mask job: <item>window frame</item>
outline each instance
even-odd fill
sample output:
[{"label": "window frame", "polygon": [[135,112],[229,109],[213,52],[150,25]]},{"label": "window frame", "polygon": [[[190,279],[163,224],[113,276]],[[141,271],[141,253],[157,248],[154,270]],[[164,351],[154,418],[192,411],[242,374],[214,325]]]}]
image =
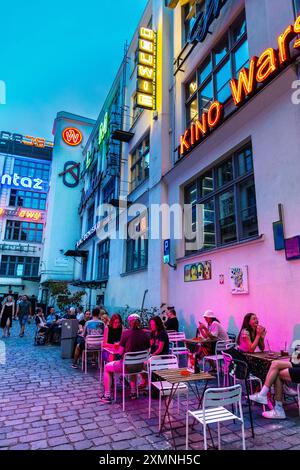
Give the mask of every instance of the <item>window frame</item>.
[{"label": "window frame", "polygon": [[[98,243],[97,248],[97,280],[104,280],[108,279],[109,275],[109,268],[110,246],[110,238],[108,238]],[[106,268],[104,271],[100,270],[101,264],[101,260],[107,261],[106,262]]]},{"label": "window frame", "polygon": [[[184,250],[186,255],[190,254],[196,251],[203,252],[220,249],[233,244],[238,244],[257,237],[259,233],[259,228],[257,210],[257,203],[253,161],[253,151],[251,143],[247,143],[220,161],[216,163],[210,168],[199,174],[196,178],[183,188],[185,205],[189,203],[189,196],[191,193],[191,188],[196,188],[196,197],[195,204],[204,204],[214,200],[214,230],[215,242],[214,246],[205,247],[200,250],[191,251],[186,249],[186,243],[191,242],[190,240],[185,240]],[[255,234],[248,236],[244,236],[243,231],[242,211],[240,201],[241,188],[242,184],[253,179],[255,195],[255,213],[257,229]],[[234,210],[235,220],[236,240],[226,243],[222,242],[220,220],[219,199],[222,194],[233,190],[234,196]],[[218,168],[231,160],[233,165],[233,179],[221,186],[217,185],[218,177]],[[244,174],[239,174],[239,154],[251,150],[252,165],[251,169],[245,169]],[[213,183],[213,190],[204,196],[201,195],[201,179],[212,171]]]},{"label": "window frame", "polygon": [[[5,241],[11,241],[16,242],[14,241],[29,243],[34,243],[41,244],[43,240],[43,231],[44,227],[42,223],[40,223],[18,220],[13,220],[7,219],[6,224],[4,238]],[[33,232],[34,234],[34,240],[28,240],[28,236]],[[26,238],[24,241],[21,237],[24,232],[26,234]],[[41,240],[38,239],[38,234],[41,234]],[[19,233],[16,239],[15,237],[15,233]],[[28,227],[24,226],[24,224],[28,224]]]},{"label": "window frame", "polygon": [[[130,158],[129,179],[130,183],[129,184],[129,192],[133,191],[145,181],[149,178],[149,174],[150,160],[147,167],[145,164],[145,158],[148,154],[150,159],[150,134],[147,134],[134,149],[130,154]],[[142,174],[142,178],[135,176],[133,179],[133,174],[136,169],[141,169]]]},{"label": "window frame", "polygon": [[[235,28],[241,23],[246,22],[246,16],[244,10],[235,20],[212,49],[210,53],[205,57],[193,72],[188,80],[183,84],[184,88],[185,108],[185,117],[186,127],[189,128],[194,119],[190,118],[188,111],[191,104],[196,98],[197,102],[197,118],[202,115],[203,110],[200,107],[200,94],[211,82],[213,87],[213,97],[210,102],[218,100],[218,93],[225,87],[227,83],[218,91],[217,88],[217,76],[221,69],[230,61],[231,78],[236,76],[241,69],[236,70],[235,55],[242,45],[248,41],[248,37],[247,24],[244,32],[238,40],[234,41],[233,37]],[[216,65],[215,57],[216,51],[225,38],[227,38],[228,47],[228,51],[220,60]],[[201,70],[205,70],[206,64],[211,64],[211,72],[205,77],[204,81],[200,83],[199,79]],[[196,78],[196,84],[197,88],[193,94],[188,95],[187,91],[192,80],[192,76]],[[226,114],[227,108],[231,103],[231,94],[222,104],[225,106],[225,116]],[[247,63],[247,61],[241,66],[244,67]]]},{"label": "window frame", "polygon": [[50,181],[50,164],[38,161],[26,159],[19,158],[15,158],[14,163],[14,168],[13,172],[17,174],[22,177],[39,178],[45,181]]},{"label": "window frame", "polygon": [[[45,211],[46,209],[47,197],[47,193],[38,192],[18,189],[12,188],[10,191],[9,206],[14,207],[20,207],[37,210]],[[37,201],[37,207],[34,207],[33,201]],[[26,204],[26,200],[32,201],[28,204]],[[21,198],[23,198],[23,202],[20,201]]]},{"label": "window frame", "polygon": [[[38,277],[40,262],[40,258],[38,257],[19,256],[11,255],[2,255],[1,259],[0,268],[0,276],[13,277],[26,277],[31,278]],[[18,275],[18,266],[23,265],[22,275]],[[30,273],[28,276],[25,271],[27,266],[30,266]],[[13,275],[11,271],[12,266],[13,268]],[[5,274],[3,269],[5,265]]]},{"label": "window frame", "polygon": [[[127,223],[127,232],[125,260],[126,261],[125,272],[127,273],[131,273],[148,268],[148,251],[149,247],[148,238],[148,216],[145,212],[139,216],[133,219]],[[143,218],[146,218],[147,224],[147,228],[141,231],[139,236],[135,238],[130,238],[128,233],[129,225],[134,223],[136,227],[140,224]],[[137,267],[134,267],[134,261],[135,243],[138,239],[137,256],[137,261],[138,259]],[[144,264],[142,264],[142,253],[144,250],[145,260]],[[145,244],[143,251],[142,249],[142,238]]]}]

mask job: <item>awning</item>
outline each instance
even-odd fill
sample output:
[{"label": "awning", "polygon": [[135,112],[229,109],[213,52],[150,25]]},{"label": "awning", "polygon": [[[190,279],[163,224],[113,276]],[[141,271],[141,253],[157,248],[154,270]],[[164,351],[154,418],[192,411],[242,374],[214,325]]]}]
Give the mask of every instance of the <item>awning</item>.
[{"label": "awning", "polygon": [[78,280],[71,283],[71,285],[78,287],[81,287],[91,289],[105,289],[107,285],[108,280],[106,279],[107,280],[94,281],[92,280],[88,281],[84,281]]},{"label": "awning", "polygon": [[83,258],[88,256],[88,251],[84,250],[76,250],[69,249],[71,250],[67,250],[64,254],[64,256],[75,257],[81,257]]},{"label": "awning", "polygon": [[113,131],[112,135],[112,139],[127,143],[133,138],[134,134],[134,133],[120,129],[117,129]]}]

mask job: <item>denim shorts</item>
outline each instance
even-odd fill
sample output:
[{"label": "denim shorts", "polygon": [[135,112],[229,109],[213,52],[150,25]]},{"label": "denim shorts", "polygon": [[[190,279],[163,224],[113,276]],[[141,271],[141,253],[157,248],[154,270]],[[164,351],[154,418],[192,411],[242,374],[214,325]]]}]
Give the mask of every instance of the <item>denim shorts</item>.
[{"label": "denim shorts", "polygon": [[19,314],[19,322],[21,326],[25,326],[28,320],[28,315],[24,315],[20,316]]}]

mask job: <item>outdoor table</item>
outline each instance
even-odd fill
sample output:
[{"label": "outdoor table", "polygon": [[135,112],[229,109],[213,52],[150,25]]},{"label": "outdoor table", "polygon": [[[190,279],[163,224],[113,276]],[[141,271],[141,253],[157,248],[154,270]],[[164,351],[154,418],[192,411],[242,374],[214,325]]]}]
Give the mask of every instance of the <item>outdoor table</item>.
[{"label": "outdoor table", "polygon": [[[163,432],[167,418],[169,423],[173,442],[175,448],[176,448],[174,432],[171,421],[169,410],[170,405],[175,396],[177,391],[180,384],[184,383],[188,385],[196,397],[198,401],[198,409],[201,406],[203,399],[204,394],[208,384],[208,381],[213,379],[216,377],[206,372],[195,373],[185,368],[179,368],[177,369],[171,369],[161,370],[153,372],[157,377],[161,383],[161,387],[162,395],[167,397],[165,404],[166,406],[160,429],[160,433]],[[172,386],[171,390],[169,395],[164,395],[163,386],[163,381],[169,382]],[[203,388],[202,394],[197,385],[197,381],[205,381],[204,390]],[[191,387],[192,383],[195,383],[195,388]]]},{"label": "outdoor table", "polygon": [[251,373],[260,378],[264,382],[268,373],[269,369],[271,365],[274,360],[290,360],[290,356],[282,356],[280,352],[262,351],[264,352],[243,353],[246,357]]}]

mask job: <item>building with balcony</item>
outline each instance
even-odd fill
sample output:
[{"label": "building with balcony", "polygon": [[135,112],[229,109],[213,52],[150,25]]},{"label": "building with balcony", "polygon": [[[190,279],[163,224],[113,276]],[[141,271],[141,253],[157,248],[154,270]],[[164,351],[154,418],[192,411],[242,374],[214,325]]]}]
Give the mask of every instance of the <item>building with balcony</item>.
[{"label": "building with balcony", "polygon": [[51,168],[53,143],[40,138],[2,131],[0,135],[0,229],[0,297],[2,298],[10,292],[16,295],[22,294],[38,296],[40,275],[40,262],[42,257],[45,226],[47,219],[47,202]]}]

